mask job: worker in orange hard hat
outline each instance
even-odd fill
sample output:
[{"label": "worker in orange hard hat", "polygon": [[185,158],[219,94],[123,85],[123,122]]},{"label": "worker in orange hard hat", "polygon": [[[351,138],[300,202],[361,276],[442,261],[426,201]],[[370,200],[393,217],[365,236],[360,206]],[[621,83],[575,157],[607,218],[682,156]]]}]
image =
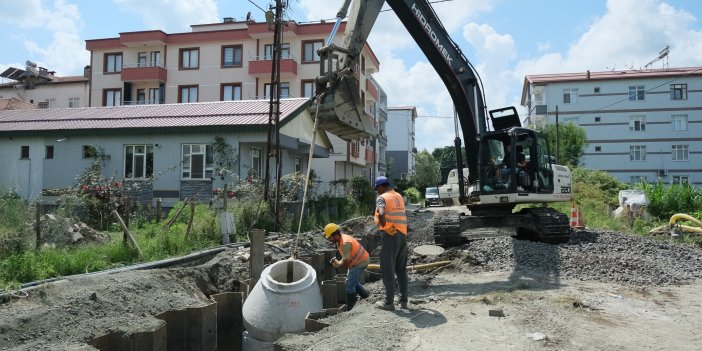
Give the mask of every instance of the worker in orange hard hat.
[{"label": "worker in orange hard hat", "polygon": [[354,237],[342,233],[338,224],[330,223],[324,227],[324,235],[327,240],[336,244],[341,255],[341,260],[334,258],[330,262],[333,267],[344,267],[348,269],[346,281],[346,292],[347,310],[351,310],[355,305],[357,301],[357,295],[360,295],[361,299],[365,299],[369,297],[370,293],[360,284],[360,277],[362,273],[368,265],[370,260],[369,254],[365,249]]}]

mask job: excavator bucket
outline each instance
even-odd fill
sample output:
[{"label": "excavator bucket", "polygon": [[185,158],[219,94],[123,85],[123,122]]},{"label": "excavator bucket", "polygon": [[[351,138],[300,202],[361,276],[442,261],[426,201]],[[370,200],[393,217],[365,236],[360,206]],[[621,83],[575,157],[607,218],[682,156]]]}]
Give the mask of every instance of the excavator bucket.
[{"label": "excavator bucket", "polygon": [[[317,118],[319,127],[347,141],[370,137],[376,137],[378,132],[375,121],[371,116],[366,114],[363,109],[363,105],[360,100],[358,82],[353,76],[344,76],[334,87],[330,88],[323,97],[319,107]],[[316,102],[311,108],[313,115],[317,108]]]}]

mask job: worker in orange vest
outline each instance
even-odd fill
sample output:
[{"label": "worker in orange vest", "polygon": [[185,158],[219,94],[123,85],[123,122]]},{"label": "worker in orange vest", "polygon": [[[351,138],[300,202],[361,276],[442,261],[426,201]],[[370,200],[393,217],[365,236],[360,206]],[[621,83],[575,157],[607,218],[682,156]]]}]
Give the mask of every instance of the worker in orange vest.
[{"label": "worker in orange vest", "polygon": [[406,238],[407,234],[407,222],[404,201],[401,195],[393,190],[390,186],[389,180],[383,176],[378,176],[375,181],[373,189],[378,195],[376,199],[375,222],[378,227],[381,238],[380,266],[383,283],[386,291],[385,300],[376,302],[376,307],[390,311],[394,310],[394,289],[396,278],[399,287],[400,303],[401,308],[406,309],[408,300],[408,277],[406,268],[408,247]]},{"label": "worker in orange vest", "polygon": [[324,227],[324,235],[327,240],[337,244],[339,253],[341,254],[341,260],[334,258],[330,262],[333,267],[343,267],[347,268],[346,289],[346,300],[347,310],[351,310],[355,305],[357,301],[357,295],[360,295],[361,299],[365,299],[369,297],[370,293],[360,284],[360,276],[369,264],[370,260],[369,254],[365,249],[354,237],[342,233],[338,224],[330,223]]}]

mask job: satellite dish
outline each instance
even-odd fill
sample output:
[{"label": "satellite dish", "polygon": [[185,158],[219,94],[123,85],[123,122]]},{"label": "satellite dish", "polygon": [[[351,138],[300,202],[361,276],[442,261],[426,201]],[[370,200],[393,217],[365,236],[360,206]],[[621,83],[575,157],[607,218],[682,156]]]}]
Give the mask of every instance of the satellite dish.
[{"label": "satellite dish", "polygon": [[252,20],[251,16],[252,17],[250,10],[248,13],[247,11],[246,20],[246,21],[250,21]]}]

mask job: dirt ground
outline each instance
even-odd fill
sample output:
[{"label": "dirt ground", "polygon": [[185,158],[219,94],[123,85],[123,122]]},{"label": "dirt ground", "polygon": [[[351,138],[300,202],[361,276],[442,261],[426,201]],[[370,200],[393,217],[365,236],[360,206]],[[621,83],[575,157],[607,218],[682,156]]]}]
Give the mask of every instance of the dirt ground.
[{"label": "dirt ground", "polygon": [[[587,281],[561,281],[556,285],[530,278],[515,281],[509,272],[462,272],[454,270],[446,270],[434,276],[411,276],[411,309],[388,312],[374,308],[371,301],[362,301],[350,312],[334,316],[322,321],[332,325],[317,333],[305,335],[289,335],[278,342],[286,350],[348,350],[350,345],[363,350],[646,350],[699,350],[702,340],[700,336],[702,304],[701,283],[639,291],[620,286]],[[382,283],[371,283],[377,293],[382,293]],[[491,311],[500,312],[505,316],[489,316]]]},{"label": "dirt ground", "polygon": [[[283,350],[462,350],[467,349],[490,350],[698,350],[702,344],[702,280],[692,279],[688,284],[636,286],[585,279],[571,279],[550,273],[496,269],[474,262],[459,250],[450,255],[434,257],[411,256],[411,264],[449,259],[453,264],[428,272],[410,274],[410,309],[390,312],[375,309],[372,304],[381,298],[384,289],[380,281],[366,284],[373,296],[357,304],[354,309],[325,319],[331,326],[319,332],[285,336],[277,343]],[[25,297],[18,297],[0,305],[0,350],[87,350],[86,341],[116,330],[128,330],[155,322],[155,315],[166,311],[207,304],[212,293],[237,290],[238,281],[248,278],[247,250],[228,249],[206,263],[199,266],[124,272],[69,278],[34,289]],[[432,212],[417,212],[410,215],[410,248],[431,242]],[[292,241],[280,240],[269,246],[271,260],[288,257]],[[303,237],[302,250],[329,248],[316,232]],[[370,231],[361,218],[349,222],[348,228],[359,234]],[[701,249],[689,253],[689,259],[700,261]]]}]

